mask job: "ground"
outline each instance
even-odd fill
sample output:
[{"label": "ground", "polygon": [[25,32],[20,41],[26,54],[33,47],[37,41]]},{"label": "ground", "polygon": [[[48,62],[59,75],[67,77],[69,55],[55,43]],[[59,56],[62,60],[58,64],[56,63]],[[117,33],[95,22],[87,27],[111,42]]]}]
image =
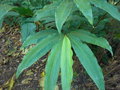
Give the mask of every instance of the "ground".
[{"label": "ground", "polygon": [[[22,45],[21,43],[20,36],[19,27],[15,26],[9,27],[9,26],[5,24],[1,31],[0,29],[0,90],[42,90],[42,85],[44,81],[44,71],[47,55],[46,55],[40,59],[33,65],[22,73],[22,75],[17,79],[14,78],[15,73],[19,63],[20,63],[25,52],[20,49],[21,45]],[[107,38],[114,50],[114,55],[112,58],[108,53],[108,56],[110,56],[107,64],[102,63],[104,62],[99,61],[100,64],[104,73],[106,88],[106,90],[120,90],[120,49],[120,42],[117,40],[113,39],[113,33],[114,33],[113,31],[109,33]],[[72,90],[97,90],[96,86],[94,84],[87,74],[86,73],[84,69],[83,69],[76,56],[74,56],[74,67],[73,65],[74,71],[74,76],[72,84]],[[105,53],[106,54],[107,54],[106,50],[103,50],[102,48],[102,52],[97,52],[102,54],[96,54],[98,60],[101,60]],[[120,24],[110,24],[110,29],[119,29],[120,31]],[[58,85],[60,89],[61,90],[61,86],[60,79],[58,81]],[[101,48],[97,48],[100,49],[101,51]],[[113,22],[116,23],[116,22],[117,21]]]}]

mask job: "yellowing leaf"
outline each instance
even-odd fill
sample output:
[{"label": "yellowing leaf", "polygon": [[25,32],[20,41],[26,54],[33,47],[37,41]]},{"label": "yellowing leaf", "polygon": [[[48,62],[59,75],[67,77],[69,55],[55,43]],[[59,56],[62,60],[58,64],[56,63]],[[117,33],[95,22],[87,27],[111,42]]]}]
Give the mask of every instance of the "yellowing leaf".
[{"label": "yellowing leaf", "polygon": [[65,36],[63,41],[61,55],[61,71],[62,85],[62,89],[65,90],[70,90],[71,86],[71,84],[73,76],[73,68],[72,70],[73,60],[72,59],[73,53],[71,49],[71,44],[69,38],[66,36]]},{"label": "yellowing leaf", "polygon": [[39,75],[42,77],[46,76],[45,75],[45,73],[43,72]]},{"label": "yellowing leaf", "polygon": [[27,76],[34,74],[31,70],[28,70],[26,73]]},{"label": "yellowing leaf", "polygon": [[7,90],[12,90],[13,86],[15,82],[15,74],[14,74],[9,83],[9,89]]},{"label": "yellowing leaf", "polygon": [[27,78],[21,81],[23,82],[20,83],[25,84],[29,84],[32,79],[33,78]]}]

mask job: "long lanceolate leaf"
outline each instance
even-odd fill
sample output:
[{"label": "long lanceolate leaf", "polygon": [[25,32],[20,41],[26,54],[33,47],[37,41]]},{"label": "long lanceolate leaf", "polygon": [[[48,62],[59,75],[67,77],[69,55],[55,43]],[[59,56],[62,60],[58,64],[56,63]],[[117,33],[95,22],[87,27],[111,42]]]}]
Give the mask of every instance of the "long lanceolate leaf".
[{"label": "long lanceolate leaf", "polygon": [[61,55],[61,70],[62,84],[62,89],[65,90],[70,90],[71,82],[72,82],[73,72],[72,66],[73,64],[73,60],[72,59],[73,53],[71,49],[71,44],[69,38],[66,36],[65,36],[63,41]]},{"label": "long lanceolate leaf", "polygon": [[47,64],[46,67],[46,71],[45,86],[45,90],[54,90],[55,86],[55,85],[57,81],[59,70],[60,66],[61,68],[61,72],[62,82],[62,86],[63,90],[70,90],[71,82],[72,82],[73,72],[72,68],[73,62],[72,57],[73,53],[71,49],[71,47],[70,40],[65,36],[63,40],[63,36],[61,36],[61,38],[58,44],[57,44],[53,47],[49,57],[48,58]]},{"label": "long lanceolate leaf", "polygon": [[93,19],[92,10],[89,0],[74,0],[74,1],[79,9],[88,20],[90,23],[91,24],[93,24]]},{"label": "long lanceolate leaf", "polygon": [[22,25],[21,26],[21,30],[22,42],[24,42],[26,40],[28,36],[35,34],[36,26],[34,23],[26,23]]},{"label": "long lanceolate leaf", "polygon": [[104,10],[110,14],[112,16],[120,21],[120,14],[117,9],[117,8],[110,4],[105,1],[107,0],[90,0],[91,3],[95,5],[95,6],[100,8]]},{"label": "long lanceolate leaf", "polygon": [[2,27],[3,19],[3,17],[0,21],[0,29]]},{"label": "long lanceolate leaf", "polygon": [[49,55],[48,60],[46,65],[46,69],[44,70],[46,70],[45,85],[45,90],[54,90],[55,88],[55,87],[57,80],[60,68],[60,63],[61,49],[63,38],[63,37],[62,35],[60,41],[58,41],[58,44],[57,44],[53,47],[51,52],[50,53],[50,57]]},{"label": "long lanceolate leaf", "polygon": [[46,38],[41,41],[27,53],[24,57],[22,61],[18,67],[16,74],[16,78],[17,77],[22,73],[22,71],[29,67],[33,64],[40,58],[48,52],[57,41],[59,37],[59,35],[57,34],[54,34],[50,35],[50,36]]},{"label": "long lanceolate leaf", "polygon": [[35,21],[38,21],[44,18],[50,17],[51,16],[55,16],[55,10],[58,5],[58,2],[55,2],[49,5],[46,5],[43,9],[37,10],[35,14]]},{"label": "long lanceolate leaf", "polygon": [[69,34],[75,37],[78,37],[79,39],[79,40],[92,44],[99,46],[106,49],[110,51],[113,56],[113,54],[112,49],[108,42],[105,38],[99,37],[96,36],[96,35],[84,30],[77,30],[73,31]]},{"label": "long lanceolate leaf", "polygon": [[4,16],[5,15],[9,12],[7,11],[9,11],[14,7],[7,5],[1,5],[0,3],[0,21]]},{"label": "long lanceolate leaf", "polygon": [[47,37],[52,34],[57,33],[57,31],[55,30],[43,30],[39,32],[38,32],[35,34],[28,37],[24,43],[23,42],[22,48],[24,48],[32,44],[35,44],[39,42],[43,39]]},{"label": "long lanceolate leaf", "polygon": [[79,60],[89,75],[95,83],[99,89],[100,90],[105,90],[104,81],[104,80],[103,76],[102,71],[98,63],[96,58],[89,47],[85,44],[80,41],[78,40],[80,39],[70,36],[70,39],[72,43],[72,46],[76,54],[79,59]]},{"label": "long lanceolate leaf", "polygon": [[70,0],[63,0],[57,8],[55,14],[55,20],[57,28],[59,33],[61,33],[61,30],[63,25],[70,14],[72,9],[73,4],[72,3]]}]

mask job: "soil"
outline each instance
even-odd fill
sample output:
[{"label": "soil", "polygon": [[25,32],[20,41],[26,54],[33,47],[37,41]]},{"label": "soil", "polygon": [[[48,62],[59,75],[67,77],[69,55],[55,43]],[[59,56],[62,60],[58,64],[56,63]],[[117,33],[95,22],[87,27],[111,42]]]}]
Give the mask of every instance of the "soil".
[{"label": "soil", "polygon": [[[36,63],[22,73],[18,79],[15,79],[14,77],[16,70],[24,55],[24,53],[20,48],[22,44],[20,40],[20,36],[19,27],[16,26],[10,27],[8,25],[4,25],[4,29],[3,27],[1,31],[0,29],[0,90],[43,90],[41,84],[44,84],[41,82],[44,75],[44,71],[47,55],[46,55],[38,60]],[[111,22],[109,25],[109,29],[111,29],[111,32],[108,33],[107,37],[114,50],[114,55],[112,58],[109,53],[104,50],[100,48],[97,49],[99,49],[96,54],[96,55],[103,70],[105,79],[106,89],[107,90],[120,90],[120,41],[115,39],[114,40],[114,35],[115,31],[119,29],[120,31],[120,23],[116,21],[113,21],[114,25]],[[72,84],[72,89],[70,90],[98,90],[94,83],[92,81],[86,73],[85,71],[79,62],[77,57],[75,55],[74,57],[74,67],[73,65],[74,71],[74,76]],[[106,53],[107,55],[107,64],[101,61]],[[60,89],[61,88],[61,84],[59,79],[58,81],[58,85]]]}]

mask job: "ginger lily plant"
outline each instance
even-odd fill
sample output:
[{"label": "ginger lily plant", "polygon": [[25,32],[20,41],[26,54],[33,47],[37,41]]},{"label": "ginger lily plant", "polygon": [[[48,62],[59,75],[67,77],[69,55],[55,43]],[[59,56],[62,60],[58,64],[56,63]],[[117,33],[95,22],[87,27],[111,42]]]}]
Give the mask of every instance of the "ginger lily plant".
[{"label": "ginger lily plant", "polygon": [[[105,90],[105,87],[103,74],[95,56],[87,44],[88,43],[99,46],[110,51],[112,55],[113,55],[111,47],[106,39],[101,37],[98,37],[87,30],[77,28],[71,29],[66,28],[66,23],[69,22],[69,17],[75,12],[81,11],[91,25],[94,25],[93,20],[92,7],[97,7],[107,12],[112,16],[117,19],[120,20],[120,14],[116,8],[105,0],[50,0],[51,3],[47,5],[43,8],[39,10],[35,10],[35,14],[33,16],[34,21],[43,21],[50,24],[50,26],[54,27],[54,28],[47,28],[46,30],[42,30],[36,33],[30,34],[24,41],[22,47],[25,48],[30,45],[32,44],[36,44],[33,48],[32,47],[24,57],[22,61],[18,67],[16,74],[17,79],[22,72],[33,64],[40,58],[50,51],[46,65],[45,72],[46,72],[45,81],[45,90],[54,90],[58,77],[60,71],[61,73],[62,90],[70,90],[73,76],[73,71],[72,67],[73,63],[73,57],[72,59],[73,53],[73,49],[80,62],[83,66],[88,74],[94,82],[98,88],[100,90]],[[4,7],[4,5],[0,5],[0,19],[2,20],[3,16],[9,11],[12,10],[13,6]],[[56,23],[51,23],[51,22],[55,22]],[[56,25],[56,29],[54,26]],[[28,26],[29,27],[32,25]]]}]

